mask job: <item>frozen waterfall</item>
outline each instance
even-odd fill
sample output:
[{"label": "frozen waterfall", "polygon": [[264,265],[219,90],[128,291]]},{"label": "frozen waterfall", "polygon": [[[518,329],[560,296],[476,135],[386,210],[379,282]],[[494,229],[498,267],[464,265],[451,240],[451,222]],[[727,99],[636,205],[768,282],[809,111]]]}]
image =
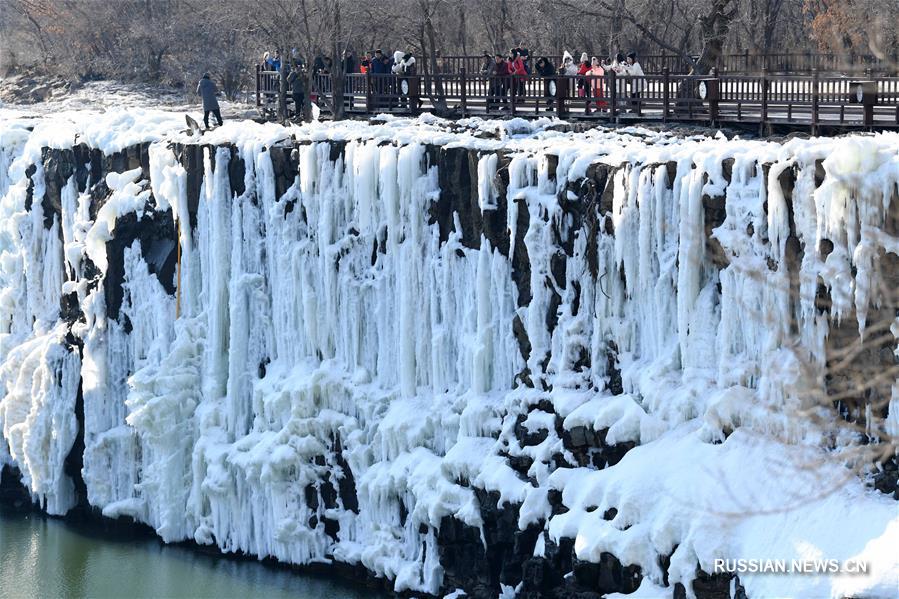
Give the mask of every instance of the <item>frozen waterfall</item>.
[{"label": "frozen waterfall", "polygon": [[[461,121],[453,126],[432,117],[290,127],[231,122],[199,140],[179,131],[179,114],[134,111],[8,118],[0,126],[0,460],[49,514],[63,514],[82,503],[109,517],[126,516],[153,527],[165,542],[187,540],[292,563],[333,562],[360,565],[398,591],[530,592],[535,562],[560,573],[605,562],[625,576],[605,592],[654,591],[670,597],[679,582],[692,597],[698,572],[713,574],[715,558],[839,559],[870,562],[869,574],[825,576],[739,574],[746,595],[880,595],[894,591],[899,569],[899,503],[869,483],[895,454],[899,423],[899,386],[895,377],[899,264],[899,133],[775,141],[675,135],[634,128],[568,133],[551,121]],[[833,369],[853,343],[872,375],[854,395],[845,391]]]}]

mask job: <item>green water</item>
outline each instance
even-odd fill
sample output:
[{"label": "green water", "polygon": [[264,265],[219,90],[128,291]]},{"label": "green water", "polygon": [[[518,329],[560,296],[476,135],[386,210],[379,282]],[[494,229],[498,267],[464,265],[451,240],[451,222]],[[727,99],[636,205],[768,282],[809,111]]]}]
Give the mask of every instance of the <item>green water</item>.
[{"label": "green water", "polygon": [[352,599],[384,596],[378,593],[337,580],[303,574],[250,560],[242,560],[204,554],[186,547],[163,545],[158,539],[147,537],[98,535],[95,531],[84,530],[61,521],[34,514],[11,513],[0,510],[0,599],[89,597],[104,598],[224,598],[247,599],[288,597],[302,599]]}]

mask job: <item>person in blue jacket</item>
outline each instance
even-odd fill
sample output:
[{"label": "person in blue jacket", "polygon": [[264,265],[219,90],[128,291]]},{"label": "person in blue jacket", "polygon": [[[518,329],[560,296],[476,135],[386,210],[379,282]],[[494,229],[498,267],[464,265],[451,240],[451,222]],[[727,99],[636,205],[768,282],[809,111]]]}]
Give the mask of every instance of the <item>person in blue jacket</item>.
[{"label": "person in blue jacket", "polygon": [[198,85],[196,93],[201,96],[203,104],[204,116],[204,122],[206,129],[209,129],[209,116],[211,112],[216,117],[219,127],[223,122],[216,96],[217,89],[208,72],[203,75]]},{"label": "person in blue jacket", "polygon": [[381,49],[376,49],[371,62],[371,74],[387,74],[389,71],[386,61]]}]

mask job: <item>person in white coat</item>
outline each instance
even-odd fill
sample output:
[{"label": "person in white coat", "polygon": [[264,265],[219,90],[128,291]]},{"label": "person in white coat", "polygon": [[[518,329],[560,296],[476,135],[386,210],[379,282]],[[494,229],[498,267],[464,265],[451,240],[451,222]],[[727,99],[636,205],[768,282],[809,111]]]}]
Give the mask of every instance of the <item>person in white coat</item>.
[{"label": "person in white coat", "polygon": [[628,76],[627,63],[623,54],[619,52],[611,64],[610,68],[616,75],[615,89],[616,97],[616,105],[620,107],[627,102],[626,98],[627,94],[626,87],[626,77]]},{"label": "person in white coat", "polygon": [[643,68],[637,60],[636,53],[632,51],[627,55],[626,68],[627,75],[632,78],[630,80],[631,102],[635,110],[638,106],[645,82]]},{"label": "person in white coat", "polygon": [[415,66],[415,58],[411,54],[400,51],[396,51],[394,54],[394,59],[392,68],[392,72],[397,75],[415,75],[417,70]]},{"label": "person in white coat", "polygon": [[569,80],[569,86],[568,95],[572,94],[574,90],[574,81],[573,77],[578,74],[578,66],[575,62],[571,53],[567,51],[564,51],[561,64],[558,69],[559,74],[573,78]]},{"label": "person in white coat", "polygon": [[[417,74],[416,62],[414,56],[410,53],[405,53],[399,50],[394,53],[393,65],[391,71],[398,77],[397,84],[397,93],[401,96],[400,103],[401,107],[406,107],[406,95],[410,93],[417,80],[409,78]],[[421,102],[419,99],[419,107]]]},{"label": "person in white coat", "polygon": [[563,56],[562,63],[559,68],[559,72],[561,75],[574,76],[578,74],[578,65],[574,62],[573,57],[568,51],[564,51]]}]

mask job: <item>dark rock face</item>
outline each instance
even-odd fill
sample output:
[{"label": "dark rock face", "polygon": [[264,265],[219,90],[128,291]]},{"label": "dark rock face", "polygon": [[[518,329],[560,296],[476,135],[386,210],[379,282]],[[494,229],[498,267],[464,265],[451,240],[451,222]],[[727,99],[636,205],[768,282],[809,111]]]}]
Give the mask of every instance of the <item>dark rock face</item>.
[{"label": "dark rock face", "polygon": [[[54,219],[62,221],[61,191],[73,174],[80,192],[89,191],[92,199],[90,211],[93,218],[111,195],[105,181],[106,175],[112,172],[122,172],[140,168],[142,179],[149,180],[149,143],[127,148],[110,156],[105,156],[97,150],[90,150],[83,146],[77,146],[72,150],[44,149],[42,153],[46,190],[42,203],[44,210],[44,224],[49,229]],[[134,212],[117,219],[113,238],[106,245],[108,269],[103,283],[108,317],[118,319],[123,296],[124,250],[136,241],[140,243],[142,253],[151,273],[155,274],[166,291],[171,294],[175,293],[176,248],[177,243],[171,210],[162,212],[150,208],[139,218]],[[61,310],[67,321],[76,317],[77,309],[73,304],[74,298],[64,296]],[[82,276],[89,279],[97,276],[89,264]]]},{"label": "dark rock face", "polygon": [[135,240],[140,241],[141,249],[151,273],[156,275],[159,281],[168,293],[174,295],[175,291],[176,243],[172,215],[170,210],[165,212],[148,212],[140,219],[132,212],[117,220],[115,237],[107,243],[107,253],[108,267],[104,283],[107,313],[110,318],[118,319],[123,296],[124,270],[124,250],[132,245]]},{"label": "dark rock face", "polygon": [[31,495],[25,486],[21,483],[21,473],[15,467],[4,465],[0,470],[0,503],[5,507],[20,511],[29,511],[33,508]]}]

